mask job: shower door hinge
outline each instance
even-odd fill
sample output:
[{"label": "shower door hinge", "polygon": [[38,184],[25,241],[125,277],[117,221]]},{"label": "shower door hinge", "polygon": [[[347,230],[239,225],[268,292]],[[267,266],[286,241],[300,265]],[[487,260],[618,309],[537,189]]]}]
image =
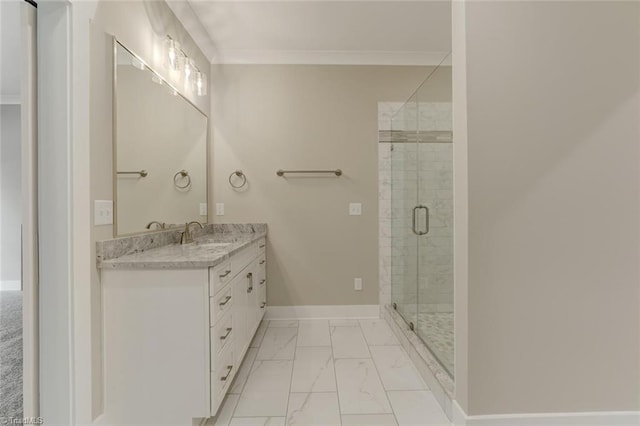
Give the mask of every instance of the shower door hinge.
[{"label": "shower door hinge", "polygon": [[413,331],[414,331],[414,323],[412,322],[410,322],[409,325],[410,330]]}]

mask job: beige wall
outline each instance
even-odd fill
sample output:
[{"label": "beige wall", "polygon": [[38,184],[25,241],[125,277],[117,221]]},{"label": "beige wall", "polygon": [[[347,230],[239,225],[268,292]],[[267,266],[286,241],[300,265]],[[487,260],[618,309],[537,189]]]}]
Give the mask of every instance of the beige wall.
[{"label": "beige wall", "polygon": [[[225,202],[226,216],[214,216],[214,222],[266,222],[269,227],[268,250],[268,304],[273,305],[332,305],[378,304],[378,190],[377,101],[405,101],[431,70],[427,67],[355,66],[282,66],[212,66],[213,186],[213,202]],[[343,169],[342,178],[277,177],[276,170],[281,169]],[[244,192],[235,192],[229,186],[228,177],[235,169],[242,169],[248,177],[250,187]],[[363,216],[348,216],[348,202],[362,202]],[[363,277],[364,291],[354,292],[354,277]]]},{"label": "beige wall", "polygon": [[[162,43],[167,33],[180,42],[184,51],[194,60],[199,68],[207,74],[209,70],[209,62],[193,41],[165,3],[161,1],[103,1],[98,2],[91,26],[90,55],[91,119],[90,140],[91,160],[91,200],[113,200],[112,164],[112,59],[113,49],[111,36],[115,35],[126,47],[133,51],[170,81],[175,82],[175,77],[162,72]],[[98,416],[102,411],[101,304],[98,268],[94,268],[91,280],[92,298],[92,352],[93,416]],[[113,237],[113,230],[111,226],[93,227],[91,238],[91,259],[95,259],[95,241]],[[208,116],[211,102],[209,96],[196,97],[191,94],[189,98]]]},{"label": "beige wall", "polygon": [[[466,414],[481,414],[640,410],[640,271],[640,159],[638,118],[640,114],[640,4],[636,2],[478,2],[466,3],[466,88],[468,107],[469,263],[468,298],[468,323],[455,324],[462,338],[457,338],[457,350],[468,352],[458,360],[468,360],[468,374],[455,378],[466,393]],[[455,301],[465,303],[465,291]]]}]

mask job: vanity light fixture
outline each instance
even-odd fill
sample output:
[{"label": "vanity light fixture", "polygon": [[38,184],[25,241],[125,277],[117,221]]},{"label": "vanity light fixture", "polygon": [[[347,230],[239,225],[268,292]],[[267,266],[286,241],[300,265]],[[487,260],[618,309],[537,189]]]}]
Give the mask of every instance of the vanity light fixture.
[{"label": "vanity light fixture", "polygon": [[194,73],[196,67],[195,66],[194,62],[191,58],[187,57],[185,59],[184,73],[185,77],[185,86],[189,86],[191,83],[192,76]]},{"label": "vanity light fixture", "polygon": [[180,47],[180,43],[174,40],[170,37],[167,37],[166,41],[167,51],[167,67],[171,70],[175,71],[179,71],[181,64],[183,53]]},{"label": "vanity light fixture", "polygon": [[133,56],[132,56],[131,60],[132,64],[132,66],[136,68],[136,69],[143,70],[145,69],[145,66],[143,62],[137,58]]},{"label": "vanity light fixture", "polygon": [[207,84],[206,79],[203,74],[202,72],[198,71],[195,74],[195,82],[196,94],[199,96],[206,96],[207,92]]},{"label": "vanity light fixture", "polygon": [[167,68],[171,71],[182,71],[184,74],[184,86],[195,92],[197,96],[207,96],[207,81],[206,74],[202,73],[196,65],[194,60],[188,57],[184,51],[180,48],[180,43],[173,39],[167,34],[166,41],[166,60]]}]

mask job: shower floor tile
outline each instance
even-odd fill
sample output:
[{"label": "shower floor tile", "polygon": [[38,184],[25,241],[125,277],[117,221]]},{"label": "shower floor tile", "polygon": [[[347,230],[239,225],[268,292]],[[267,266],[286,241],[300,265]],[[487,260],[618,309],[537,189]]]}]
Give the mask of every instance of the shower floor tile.
[{"label": "shower floor tile", "polygon": [[430,313],[422,313],[418,314],[418,332],[420,337],[424,340],[440,361],[449,371],[453,371],[454,363],[454,314],[451,312],[434,312]]}]

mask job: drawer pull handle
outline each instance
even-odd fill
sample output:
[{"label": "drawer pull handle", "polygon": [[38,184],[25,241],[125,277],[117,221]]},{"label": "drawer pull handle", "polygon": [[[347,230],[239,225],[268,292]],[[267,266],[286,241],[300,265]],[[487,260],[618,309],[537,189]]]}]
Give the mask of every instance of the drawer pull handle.
[{"label": "drawer pull handle", "polygon": [[226,375],[225,376],[221,376],[220,379],[222,381],[226,381],[229,377],[233,368],[233,365],[229,365],[226,367],[228,371]]},{"label": "drawer pull handle", "polygon": [[220,302],[219,305],[219,306],[223,306],[227,304],[231,299],[233,297],[229,296],[225,296],[227,297],[225,298],[224,302]]},{"label": "drawer pull handle", "polygon": [[221,341],[222,340],[225,340],[230,334],[232,330],[232,328],[230,327],[228,328],[226,328],[226,334],[224,336],[220,336]]},{"label": "drawer pull handle", "polygon": [[261,265],[263,265],[265,262],[265,260],[263,260],[258,263]]},{"label": "drawer pull handle", "polygon": [[224,274],[219,275],[220,278],[223,278],[228,276],[232,271],[230,270],[226,270]]},{"label": "drawer pull handle", "polygon": [[247,277],[248,281],[249,281],[249,285],[247,289],[247,293],[251,293],[253,289],[253,273],[249,272],[246,277]]},{"label": "drawer pull handle", "polygon": [[265,244],[263,244],[258,247],[260,248],[264,248],[265,246]]},{"label": "drawer pull handle", "polygon": [[262,279],[260,282],[260,285],[264,284],[266,281],[266,279]]},{"label": "drawer pull handle", "polygon": [[266,306],[266,302],[262,302],[260,307],[263,308]]}]

